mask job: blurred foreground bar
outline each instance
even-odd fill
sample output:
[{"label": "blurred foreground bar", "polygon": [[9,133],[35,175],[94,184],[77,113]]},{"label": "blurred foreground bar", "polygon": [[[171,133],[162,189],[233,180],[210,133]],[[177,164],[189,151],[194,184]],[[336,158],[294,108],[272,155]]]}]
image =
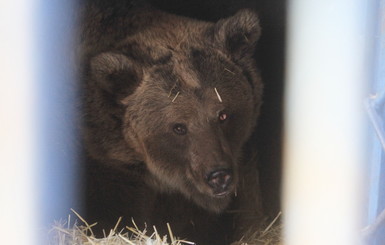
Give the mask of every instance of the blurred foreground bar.
[{"label": "blurred foreground bar", "polygon": [[0,82],[1,86],[0,93],[0,231],[2,244],[37,244],[36,231],[38,217],[37,197],[37,179],[36,116],[36,75],[34,53],[34,38],[36,33],[33,10],[35,1],[1,1],[0,8],[0,31],[1,35],[0,56]]},{"label": "blurred foreground bar", "polygon": [[363,195],[365,170],[365,130],[363,102],[371,76],[372,27],[374,23],[373,1],[351,0],[327,0],[323,1],[289,0],[288,27],[287,86],[285,102],[284,205],[285,245],[348,245],[359,244],[363,213],[362,200]]},{"label": "blurred foreground bar", "polygon": [[0,97],[0,229],[2,240],[1,244],[37,244],[47,244],[44,240],[54,221],[68,216],[71,208],[79,209],[77,195],[80,178],[77,170],[76,111],[75,106],[77,98],[76,80],[73,68],[76,64],[73,54],[74,14],[72,1],[63,1],[5,0],[0,3],[0,32],[2,36],[0,48],[0,78],[1,84]]}]

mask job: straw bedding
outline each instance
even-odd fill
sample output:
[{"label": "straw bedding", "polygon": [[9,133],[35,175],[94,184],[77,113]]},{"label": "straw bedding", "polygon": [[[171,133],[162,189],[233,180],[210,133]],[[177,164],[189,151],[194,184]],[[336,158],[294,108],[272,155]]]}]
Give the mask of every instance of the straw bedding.
[{"label": "straw bedding", "polygon": [[[76,211],[72,210],[76,217],[73,222],[70,215],[66,221],[56,222],[53,226],[50,232],[50,240],[49,244],[54,245],[189,245],[196,244],[192,241],[187,241],[177,237],[172,232],[172,228],[167,224],[169,234],[159,234],[154,226],[155,233],[148,234],[146,229],[142,230],[139,229],[134,220],[132,220],[132,225],[120,230],[117,229],[120,223],[120,218],[115,225],[110,231],[106,232],[104,238],[96,238],[91,229],[98,224],[88,224]],[[262,230],[251,230],[247,231],[240,241],[232,243],[231,245],[278,245],[283,244],[281,241],[281,233],[282,227],[279,220],[281,213],[279,213],[275,219]]]}]

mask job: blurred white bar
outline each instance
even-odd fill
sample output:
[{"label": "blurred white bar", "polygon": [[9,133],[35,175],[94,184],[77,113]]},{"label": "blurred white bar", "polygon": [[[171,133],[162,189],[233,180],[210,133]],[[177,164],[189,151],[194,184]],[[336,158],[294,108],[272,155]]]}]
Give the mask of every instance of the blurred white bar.
[{"label": "blurred white bar", "polygon": [[46,0],[39,2],[35,8],[37,16],[37,51],[38,67],[37,71],[39,80],[38,88],[39,138],[39,163],[38,167],[39,173],[39,202],[41,225],[48,230],[54,222],[65,219],[71,213],[70,207],[82,214],[80,196],[82,189],[82,181],[78,158],[79,142],[78,138],[79,118],[77,110],[81,102],[78,92],[78,81],[75,73],[77,64],[75,52],[76,29],[78,25],[76,17],[78,8],[73,0]]},{"label": "blurred white bar", "polygon": [[0,31],[1,35],[0,56],[0,79],[1,83],[0,94],[0,233],[2,244],[36,244],[37,207],[35,198],[37,194],[36,181],[36,150],[34,149],[36,128],[34,115],[36,114],[35,99],[35,81],[33,49],[35,32],[33,10],[36,3],[30,0],[11,0],[0,2]]},{"label": "blurred white bar", "polygon": [[360,244],[359,233],[362,215],[362,200],[365,146],[363,100],[370,77],[369,61],[370,43],[368,39],[372,33],[368,33],[367,28],[372,23],[368,22],[371,12],[371,1],[353,0],[325,0],[321,1],[289,0],[288,31],[287,82],[285,104],[285,122],[284,205],[285,245],[349,245]]}]

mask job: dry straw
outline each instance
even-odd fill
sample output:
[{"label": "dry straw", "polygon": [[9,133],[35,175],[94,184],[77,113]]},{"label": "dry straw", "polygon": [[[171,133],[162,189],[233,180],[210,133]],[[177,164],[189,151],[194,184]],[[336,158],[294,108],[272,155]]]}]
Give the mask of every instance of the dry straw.
[{"label": "dry straw", "polygon": [[[114,228],[109,231],[108,235],[105,234],[105,238],[96,238],[91,230],[97,223],[89,225],[76,211],[72,210],[72,211],[83,224],[79,226],[77,223],[71,224],[71,216],[69,216],[68,221],[59,223],[58,221],[50,231],[50,244],[53,245],[193,245],[193,242],[182,240],[175,237],[169,224],[167,223],[169,234],[162,236],[158,233],[155,227],[153,227],[154,231],[151,235],[147,235],[146,229],[140,230],[133,219],[132,222],[133,227],[126,227],[118,232],[117,228],[121,221],[120,217]],[[281,244],[281,225],[277,224],[277,222],[281,214],[281,212],[266,228],[260,231],[254,231],[250,230],[239,242],[235,242],[231,245],[277,245]]]},{"label": "dry straw", "polygon": [[109,231],[108,235],[105,234],[105,238],[96,238],[91,228],[97,224],[89,225],[76,211],[72,210],[72,211],[83,224],[79,226],[76,222],[71,225],[71,217],[70,215],[67,222],[57,222],[50,231],[50,244],[53,245],[191,245],[195,243],[178,239],[172,233],[170,225],[167,222],[167,226],[169,230],[169,237],[166,235],[162,237],[160,236],[155,227],[153,227],[154,231],[151,235],[147,235],[146,229],[140,230],[134,221],[132,220],[133,227],[127,227],[119,231],[118,232],[117,228],[121,221],[121,218],[119,218],[114,228]]},{"label": "dry straw", "polygon": [[283,212],[279,212],[272,222],[267,225],[265,229],[256,231],[254,230],[249,230],[240,241],[234,243],[231,245],[283,245],[282,238],[282,226],[280,221],[279,220]]}]

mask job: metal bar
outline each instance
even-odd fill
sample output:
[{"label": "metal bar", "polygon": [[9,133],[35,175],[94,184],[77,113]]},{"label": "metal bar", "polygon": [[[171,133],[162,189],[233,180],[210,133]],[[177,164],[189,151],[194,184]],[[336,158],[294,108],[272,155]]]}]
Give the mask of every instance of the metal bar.
[{"label": "metal bar", "polygon": [[371,8],[370,1],[352,0],[329,0],[321,1],[293,0],[289,3],[288,31],[287,84],[285,105],[284,176],[284,207],[285,245],[347,245],[358,244],[362,212],[361,206],[362,202],[364,150],[364,116],[362,102],[370,76],[369,60],[370,42],[366,38],[373,33],[367,33]]},{"label": "metal bar", "polygon": [[1,1],[0,8],[0,30],[1,34],[0,57],[1,70],[0,75],[1,86],[0,93],[0,212],[0,231],[3,244],[36,244],[36,232],[33,228],[37,227],[37,202],[36,198],[37,190],[36,182],[37,176],[36,167],[36,150],[35,146],[36,140],[35,114],[36,110],[35,90],[36,78],[34,68],[33,40],[35,33],[33,6],[35,1]]}]

